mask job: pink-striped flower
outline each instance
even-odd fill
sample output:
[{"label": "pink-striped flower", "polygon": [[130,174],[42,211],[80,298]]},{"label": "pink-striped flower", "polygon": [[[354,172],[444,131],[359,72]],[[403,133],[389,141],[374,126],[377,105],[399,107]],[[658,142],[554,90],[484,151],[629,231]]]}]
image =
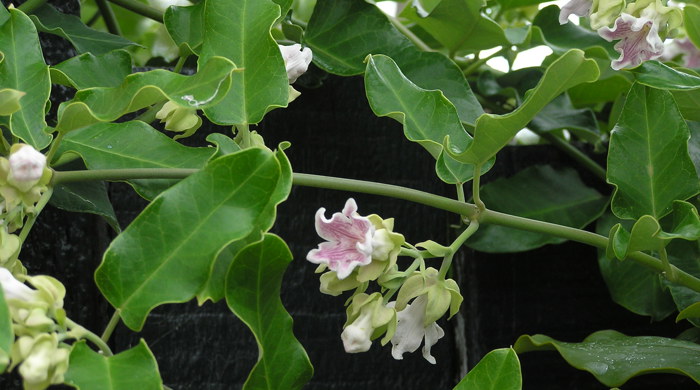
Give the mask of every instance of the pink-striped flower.
[{"label": "pink-striped flower", "polygon": [[659,24],[655,20],[644,15],[638,18],[628,14],[624,13],[616,20],[613,28],[603,27],[598,30],[599,35],[608,41],[621,40],[613,46],[620,54],[619,58],[611,63],[612,68],[616,70],[624,68],[632,68],[639,65],[644,61],[659,58],[663,53],[664,49],[664,45],[659,35]]},{"label": "pink-striped flower", "polygon": [[333,214],[330,220],[325,218],[325,208],[320,208],[315,215],[315,225],[317,233],[327,241],[318,245],[318,248],[310,251],[306,259],[315,264],[326,264],[330,270],[335,271],[338,279],[345,279],[358,266],[366,265],[371,263],[373,250],[372,240],[375,228],[367,217],[361,216],[357,213],[357,204],[351,197],[346,203],[342,211]]}]

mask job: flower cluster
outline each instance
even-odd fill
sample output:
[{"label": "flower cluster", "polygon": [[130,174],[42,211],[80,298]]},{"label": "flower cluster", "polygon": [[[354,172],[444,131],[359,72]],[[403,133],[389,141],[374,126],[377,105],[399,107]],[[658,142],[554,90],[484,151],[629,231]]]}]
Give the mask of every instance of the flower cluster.
[{"label": "flower cluster", "polygon": [[37,276],[31,277],[20,275],[22,279],[29,281],[35,289],[31,288],[19,280],[8,269],[0,268],[0,283],[6,303],[9,309],[16,339],[9,356],[0,356],[0,366],[5,366],[10,362],[10,370],[17,368],[23,379],[25,390],[42,390],[53,384],[63,383],[69,360],[70,346],[59,341],[65,339],[68,333],[64,324],[66,316],[63,307],[63,299],[65,295],[65,288],[60,282],[50,276]]},{"label": "flower cluster", "polygon": [[567,23],[569,15],[589,16],[591,27],[596,30],[600,36],[608,41],[618,41],[613,48],[620,53],[619,58],[612,61],[611,66],[616,70],[635,67],[646,61],[661,57],[664,52],[663,38],[670,35],[682,25],[682,14],[680,8],[664,5],[661,0],[639,0],[625,4],[625,0],[570,0],[561,10],[559,20],[561,24]]},{"label": "flower cluster", "polygon": [[[445,334],[436,321],[449,311],[451,317],[457,312],[462,300],[458,287],[454,280],[445,278],[434,268],[426,268],[421,257],[416,255],[417,251],[410,252],[415,258],[413,264],[404,271],[399,270],[397,259],[405,243],[404,236],[393,231],[393,219],[383,219],[376,215],[362,216],[357,213],[357,205],[353,199],[348,199],[342,212],[333,213],[331,219],[325,219],[325,209],[321,207],[316,214],[316,231],[325,241],[309,252],[307,258],[311,263],[320,264],[317,272],[325,272],[320,276],[321,292],[336,296],[346,291],[355,289],[347,310],[347,321],[341,336],[345,350],[349,353],[365,352],[370,349],[373,340],[383,335],[381,345],[392,342],[392,356],[399,361],[405,352],[414,352],[423,343],[422,354],[428,362],[435,364],[436,360],[431,354],[431,347]],[[376,281],[382,292],[365,293],[370,281]],[[396,300],[390,302],[391,297],[398,292]]]}]

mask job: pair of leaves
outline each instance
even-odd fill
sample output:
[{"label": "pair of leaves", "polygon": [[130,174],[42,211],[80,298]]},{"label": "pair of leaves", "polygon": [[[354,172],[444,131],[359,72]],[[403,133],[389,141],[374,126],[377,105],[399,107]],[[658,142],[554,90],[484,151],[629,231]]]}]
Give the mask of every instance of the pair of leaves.
[{"label": "pair of leaves", "polygon": [[523,335],[516,341],[514,348],[516,352],[521,353],[532,351],[555,350],[572,366],[590,372],[603,384],[610,387],[620,386],[634,376],[653,373],[670,373],[688,376],[700,384],[700,345],[691,342],[652,336],[631,337],[612,330],[604,330],[592,334],[580,343],[561,342],[544,335]]},{"label": "pair of leaves", "polygon": [[155,358],[142,339],[137,346],[113,356],[107,357],[94,351],[88,347],[84,341],[79,342],[74,345],[70,355],[69,368],[65,375],[65,383],[69,384],[80,390],[126,390],[138,388],[144,390],[159,390],[163,388],[157,364]]},{"label": "pair of leaves", "polygon": [[117,87],[89,88],[78,91],[73,99],[59,106],[57,131],[66,132],[86,126],[99,121],[107,122],[115,120],[123,115],[149,106],[167,99],[185,107],[201,109],[216,104],[224,98],[231,85],[232,74],[237,70],[233,62],[221,57],[214,57],[194,76],[187,76],[160,69],[151,71],[131,74]]},{"label": "pair of leaves", "polygon": [[512,348],[503,348],[494,350],[485,355],[479,362],[457,385],[453,390],[522,390],[522,381],[521,370],[518,356]]},{"label": "pair of leaves", "polygon": [[366,68],[364,61],[369,54],[383,54],[392,58],[408,78],[420,88],[427,90],[440,90],[455,107],[460,119],[471,125],[483,111],[472,92],[460,68],[441,53],[427,52],[417,49],[404,35],[397,31],[377,7],[362,1],[346,0],[339,0],[331,2],[318,2],[306,31],[305,41],[313,50],[315,64],[328,72],[345,76],[361,74]]},{"label": "pair of leaves", "polygon": [[674,201],[687,199],[700,192],[700,181],[688,153],[689,130],[669,92],[634,84],[627,97],[618,122],[611,134],[608,157],[607,181],[615,186],[615,190],[612,201],[612,212],[622,219],[638,219],[645,215],[659,219],[670,212]]},{"label": "pair of leaves", "polygon": [[0,38],[0,90],[8,88],[25,93],[21,101],[20,109],[10,114],[9,125],[11,132],[26,143],[40,150],[47,146],[53,137],[44,131],[47,127],[44,117],[45,109],[50,94],[50,82],[48,66],[45,64],[36,29],[30,19],[24,13],[15,9],[9,10],[0,6]]}]

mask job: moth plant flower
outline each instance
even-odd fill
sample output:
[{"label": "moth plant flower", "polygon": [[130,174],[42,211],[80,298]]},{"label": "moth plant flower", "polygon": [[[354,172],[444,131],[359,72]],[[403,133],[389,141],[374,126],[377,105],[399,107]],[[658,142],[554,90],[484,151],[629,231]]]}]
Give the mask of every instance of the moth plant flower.
[{"label": "moth plant flower", "polygon": [[383,302],[383,298],[381,294],[377,292],[370,295],[363,293],[358,294],[353,297],[352,302],[347,309],[347,321],[341,336],[346,353],[354,353],[365,352],[369,350],[373,340],[385,333],[385,337],[380,342],[384,345],[389,342],[396,329],[396,311],[392,308],[386,306]]},{"label": "moth plant flower", "polygon": [[397,328],[391,339],[392,347],[392,356],[398,360],[402,359],[405,352],[413,353],[423,342],[422,355],[430,364],[435,364],[436,360],[431,354],[431,349],[444,334],[444,330],[435,322],[449,310],[449,318],[457,313],[463,299],[455,281],[451,279],[443,279],[435,268],[430,267],[422,271],[417,271],[405,281],[398,294],[394,307],[397,312]]},{"label": "moth plant flower", "polygon": [[[14,144],[10,149],[10,155],[6,158],[0,156],[0,196],[4,197],[3,211],[5,222],[12,227],[16,219],[22,220],[24,213],[32,213],[34,206],[46,189],[51,177],[51,171],[47,166],[46,157],[31,146],[24,144]],[[23,210],[17,210],[17,206],[22,206]]]},{"label": "moth plant flower", "polygon": [[[400,249],[404,242],[404,237],[400,234],[393,232],[393,219],[384,220],[374,214],[368,217],[359,215],[357,211],[358,207],[354,199],[350,198],[346,202],[342,212],[335,212],[329,220],[325,218],[325,208],[320,208],[315,215],[315,224],[316,230],[320,237],[326,240],[308,253],[307,258],[310,262],[323,265],[318,271],[323,271],[326,267],[333,273],[325,277],[326,285],[339,284],[334,278],[339,281],[348,278],[351,274],[359,282],[363,282],[376,279],[382,272],[395,263]],[[353,274],[357,267],[361,268]],[[356,283],[353,281],[344,285]]]},{"label": "moth plant flower", "polygon": [[299,77],[307,71],[308,67],[312,60],[313,56],[311,49],[307,47],[302,48],[300,44],[294,44],[288,46],[282,45],[278,45],[285,63],[285,66],[288,78],[289,84],[293,84]]},{"label": "moth plant flower", "polygon": [[7,268],[0,268],[0,284],[2,288],[5,299],[8,303],[13,300],[28,302],[33,302],[39,299],[39,292],[31,288],[15,278],[15,277]]},{"label": "moth plant flower", "polygon": [[560,24],[566,24],[570,15],[576,15],[580,17],[589,17],[591,28],[597,30],[602,27],[611,25],[620,14],[625,5],[625,0],[571,0],[560,9],[559,20]]},{"label": "moth plant flower", "polygon": [[616,19],[613,27],[602,27],[598,30],[598,34],[608,41],[620,40],[613,46],[620,54],[619,58],[612,61],[611,67],[616,70],[635,67],[648,60],[659,58],[664,53],[664,44],[661,38],[682,24],[682,12],[677,8],[664,6],[660,0],[638,0],[637,2],[628,4],[623,13]]},{"label": "moth plant flower", "polygon": [[44,390],[52,384],[59,384],[64,382],[64,375],[68,368],[70,350],[67,346],[59,345],[58,336],[56,333],[44,333],[35,337],[29,336],[25,336],[19,337],[13,346],[11,354],[12,362],[11,370],[19,364],[19,373],[22,377],[25,390]]},{"label": "moth plant flower", "polygon": [[660,59],[664,61],[671,61],[678,57],[682,60],[681,64],[687,68],[700,68],[700,51],[687,36],[682,38],[676,38],[671,41],[666,43],[662,57]]},{"label": "moth plant flower", "polygon": [[171,101],[167,101],[163,106],[156,114],[156,118],[160,119],[161,123],[165,123],[165,129],[170,131],[183,133],[175,136],[174,139],[185,138],[190,136],[202,125],[202,120],[196,113],[196,109],[179,105]]}]

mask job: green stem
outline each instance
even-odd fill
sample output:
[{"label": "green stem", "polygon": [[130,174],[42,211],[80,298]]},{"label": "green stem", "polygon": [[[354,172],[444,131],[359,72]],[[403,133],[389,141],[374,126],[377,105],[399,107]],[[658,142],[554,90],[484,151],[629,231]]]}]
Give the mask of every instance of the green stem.
[{"label": "green stem", "polygon": [[16,8],[27,14],[31,13],[38,8],[39,8],[45,4],[49,0],[28,0]]},{"label": "green stem", "polygon": [[32,228],[38,216],[41,212],[48,202],[51,196],[53,191],[53,187],[49,187],[45,193],[41,196],[35,207],[34,213],[28,216],[27,221],[25,222],[19,235],[20,247],[20,252],[23,244]]},{"label": "green stem", "polygon": [[[608,241],[606,237],[579,229],[502,213],[486,209],[480,212],[475,205],[429,193],[399,186],[365,181],[299,173],[293,173],[293,185],[330,189],[350,192],[372,194],[410,201],[468,217],[473,220],[476,216],[481,224],[493,224],[533,232],[546,234],[586,244],[600,248],[606,248]],[[52,185],[70,182],[98,180],[107,180],[118,181],[132,179],[163,178],[174,179],[182,179],[196,172],[196,169],[116,169],[112,170],[55,171],[52,180]],[[634,252],[629,258],[658,272],[669,271],[664,266],[661,260],[640,252]],[[672,265],[671,270],[676,274],[678,283],[700,292],[700,280]]]},{"label": "green stem", "polygon": [[96,4],[108,30],[110,33],[121,36],[121,31],[120,27],[113,10],[107,0],[95,0]]},{"label": "green stem", "polygon": [[568,155],[577,162],[587,169],[597,177],[603,181],[606,181],[606,170],[577,148],[553,134],[549,132],[537,133],[545,139]]},{"label": "green stem", "polygon": [[157,9],[135,0],[108,0],[111,2],[133,12],[149,18],[160,23],[163,23],[163,13]]},{"label": "green stem", "polygon": [[472,197],[476,206],[478,210],[482,211],[486,208],[484,203],[480,197],[480,184],[481,168],[481,164],[474,166],[473,178],[472,182],[473,186]]},{"label": "green stem", "polygon": [[178,58],[178,61],[175,66],[173,70],[174,73],[180,73],[186,61],[189,57],[189,55],[183,55]]},{"label": "green stem", "polygon": [[457,185],[456,183],[457,200],[461,202],[465,202],[466,201],[464,192],[463,183],[458,183]]},{"label": "green stem", "polygon": [[659,251],[659,256],[662,263],[665,269],[664,274],[667,279],[672,282],[677,282],[677,275],[670,263],[665,247],[662,247]]},{"label": "green stem", "polygon": [[467,227],[453,242],[449,247],[450,252],[444,259],[441,265],[438,275],[440,279],[444,279],[451,265],[453,257],[456,253],[461,247],[467,239],[473,235],[479,228],[479,222],[474,218]]},{"label": "green stem", "polygon": [[430,52],[431,51],[435,51],[417,36],[408,28],[400,22],[397,18],[388,16],[389,19],[396,29],[398,30],[404,35],[417,47],[421,50]]},{"label": "green stem", "polygon": [[153,122],[156,118],[156,114],[160,111],[167,101],[167,100],[162,102],[154,104],[141,114],[132,120],[137,120],[149,124]]},{"label": "green stem", "polygon": [[91,342],[100,349],[103,354],[108,357],[113,356],[112,352],[108,345],[99,337],[95,334],[78,324],[71,320],[67,318],[66,321],[66,325],[71,329],[71,333],[77,338],[81,339],[85,339]]},{"label": "green stem", "polygon": [[46,160],[50,166],[57,149],[58,151],[58,146],[59,146],[64,137],[65,132],[59,132],[58,134],[51,145],[50,149],[46,155]]},{"label": "green stem", "polygon": [[428,251],[427,250],[421,251],[413,249],[405,248],[401,248],[399,254],[399,256],[405,256],[415,258],[424,258],[422,259],[429,258],[433,258],[438,257],[433,255]]},{"label": "green stem", "polygon": [[120,320],[120,311],[118,308],[113,314],[102,335],[101,336],[101,340],[102,340],[106,343],[109,339],[114,330],[118,324]]},{"label": "green stem", "polygon": [[491,59],[500,55],[508,49],[503,48],[502,49],[486,57],[482,58],[475,59],[467,68],[462,71],[466,77],[475,71],[485,63]]}]

